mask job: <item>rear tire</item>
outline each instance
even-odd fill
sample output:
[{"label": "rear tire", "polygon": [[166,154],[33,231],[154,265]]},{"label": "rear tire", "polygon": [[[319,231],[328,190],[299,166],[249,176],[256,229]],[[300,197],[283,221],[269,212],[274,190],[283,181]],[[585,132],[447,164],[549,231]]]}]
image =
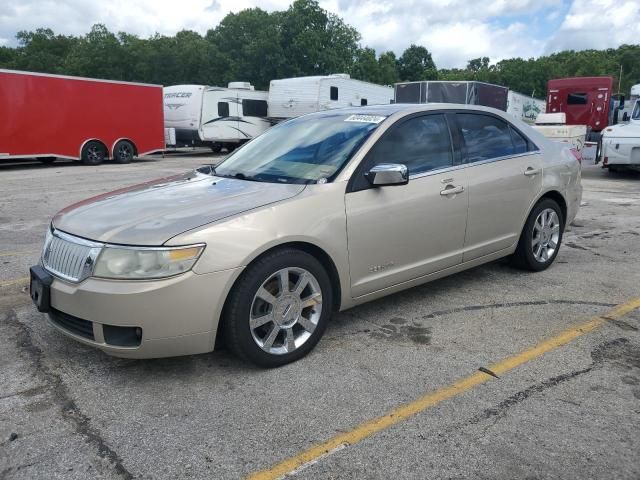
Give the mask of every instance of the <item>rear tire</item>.
[{"label": "rear tire", "polygon": [[107,157],[107,150],[105,146],[100,142],[96,141],[89,141],[83,146],[81,153],[81,158],[82,162],[86,165],[98,165],[102,163]]},{"label": "rear tire", "polygon": [[222,145],[221,144],[216,142],[211,144],[210,147],[213,153],[220,153],[222,149]]},{"label": "rear tire", "polygon": [[564,219],[559,204],[550,198],[544,198],[534,206],[524,226],[516,251],[511,259],[515,266],[533,271],[540,271],[549,267],[556,258],[561,244],[564,227]]},{"label": "rear tire", "polygon": [[333,310],[331,281],[326,271],[318,260],[310,254],[296,249],[287,248],[270,252],[247,267],[234,286],[225,305],[222,321],[222,330],[226,346],[238,356],[261,367],[278,367],[302,358],[314,348],[323,334]]},{"label": "rear tire", "polygon": [[130,163],[135,155],[135,149],[132,143],[125,140],[121,140],[116,143],[113,153],[113,156],[115,163],[124,164]]}]

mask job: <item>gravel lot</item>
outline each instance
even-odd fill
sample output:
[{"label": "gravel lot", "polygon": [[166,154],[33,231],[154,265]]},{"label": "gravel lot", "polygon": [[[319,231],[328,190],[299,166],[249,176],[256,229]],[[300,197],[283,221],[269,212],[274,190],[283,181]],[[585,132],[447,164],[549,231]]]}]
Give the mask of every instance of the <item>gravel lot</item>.
[{"label": "gravel lot", "polygon": [[[640,175],[612,175],[593,165],[583,168],[584,204],[574,224],[570,226],[555,264],[547,271],[534,274],[514,270],[503,261],[489,264],[338,314],[315,351],[301,361],[276,370],[260,370],[238,361],[224,350],[199,356],[143,361],[116,359],[57,334],[31,305],[25,286],[28,267],[36,262],[46,227],[54,212],[79,199],[216,161],[215,157],[173,154],[164,158],[149,158],[127,165],[84,166],[71,162],[43,166],[36,163],[0,164],[0,479],[176,479],[235,479],[271,467],[337,435],[352,431],[358,426],[520,352],[640,296]],[[327,479],[362,478],[454,478],[529,479],[640,478],[640,310],[607,320],[603,325],[500,375],[430,407],[384,430],[338,449],[291,474],[291,478]]]}]

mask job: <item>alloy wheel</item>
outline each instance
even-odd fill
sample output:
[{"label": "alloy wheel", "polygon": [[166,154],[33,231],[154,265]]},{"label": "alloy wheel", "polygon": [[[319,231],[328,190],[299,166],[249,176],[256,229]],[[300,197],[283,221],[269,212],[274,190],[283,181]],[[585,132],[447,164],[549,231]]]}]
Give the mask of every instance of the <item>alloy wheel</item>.
[{"label": "alloy wheel", "polygon": [[317,326],[322,312],[322,294],[318,280],[307,270],[297,267],[279,269],[264,281],[254,296],[251,307],[249,322],[252,337],[256,344],[267,353],[279,355],[290,353],[299,348],[310,338]]},{"label": "alloy wheel", "polygon": [[538,262],[543,263],[547,262],[553,256],[557,249],[560,235],[560,222],[557,212],[550,208],[541,211],[536,218],[533,226],[532,241],[531,243],[533,256]]}]

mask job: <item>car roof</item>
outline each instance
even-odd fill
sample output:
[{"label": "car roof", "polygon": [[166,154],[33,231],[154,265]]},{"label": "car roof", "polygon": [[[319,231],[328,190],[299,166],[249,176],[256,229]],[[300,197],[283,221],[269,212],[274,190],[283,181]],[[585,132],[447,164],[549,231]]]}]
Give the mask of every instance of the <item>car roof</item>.
[{"label": "car roof", "polygon": [[485,106],[445,103],[428,103],[424,104],[389,104],[348,107],[321,111],[310,114],[316,116],[332,116],[338,114],[348,114],[373,115],[390,116],[396,113],[403,112],[416,112],[436,110],[450,109],[474,111],[483,111],[505,115],[504,111]]}]

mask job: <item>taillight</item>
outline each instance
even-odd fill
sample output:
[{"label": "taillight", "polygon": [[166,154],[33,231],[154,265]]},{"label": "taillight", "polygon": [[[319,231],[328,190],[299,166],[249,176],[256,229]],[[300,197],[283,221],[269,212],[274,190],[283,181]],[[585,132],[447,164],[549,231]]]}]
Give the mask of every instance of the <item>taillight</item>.
[{"label": "taillight", "polygon": [[573,155],[578,162],[579,163],[581,164],[582,158],[581,152],[579,151],[575,148],[571,148],[570,150]]}]

